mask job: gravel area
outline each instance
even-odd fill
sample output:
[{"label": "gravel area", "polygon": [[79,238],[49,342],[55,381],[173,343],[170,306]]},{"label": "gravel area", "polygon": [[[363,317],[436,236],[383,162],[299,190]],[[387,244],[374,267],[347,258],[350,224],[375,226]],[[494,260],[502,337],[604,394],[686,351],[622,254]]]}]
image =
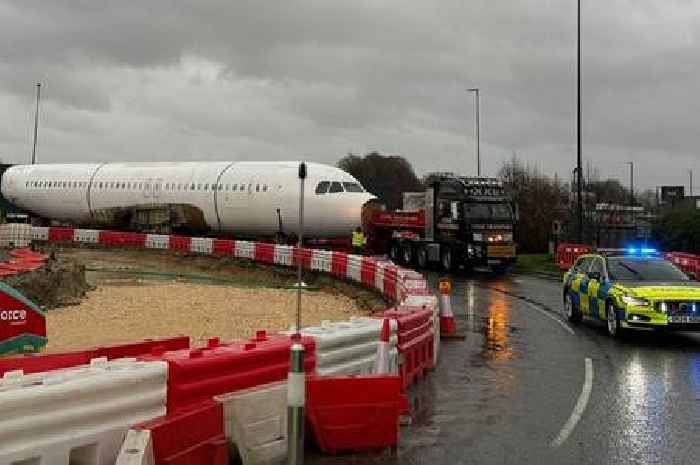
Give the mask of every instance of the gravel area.
[{"label": "gravel area", "polygon": [[[185,334],[190,336],[194,343],[200,343],[211,337],[218,336],[225,340],[253,335],[256,329],[265,329],[271,332],[286,329],[296,320],[296,291],[283,289],[247,288],[178,282],[174,282],[106,285],[89,292],[84,300],[78,305],[51,310],[47,315],[48,351],[57,351],[95,346],[108,343]],[[360,308],[355,300],[347,296],[318,291],[310,291],[303,294],[303,326],[313,325],[323,320],[344,320],[354,316],[367,315],[367,311]]]}]

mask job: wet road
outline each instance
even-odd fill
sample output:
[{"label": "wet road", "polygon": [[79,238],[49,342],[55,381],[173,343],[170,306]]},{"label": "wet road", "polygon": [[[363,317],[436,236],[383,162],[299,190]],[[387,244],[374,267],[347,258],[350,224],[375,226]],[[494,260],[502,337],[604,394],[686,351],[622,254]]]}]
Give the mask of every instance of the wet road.
[{"label": "wet road", "polygon": [[[700,462],[700,334],[628,333],[620,340],[610,340],[603,327],[588,322],[573,327],[561,319],[561,290],[558,282],[524,276],[492,278],[482,275],[455,277],[452,302],[459,328],[467,335],[464,340],[443,341],[439,368],[412,388],[413,424],[401,428],[400,446],[396,452],[323,458],[311,457],[306,463],[407,464],[691,464]],[[431,275],[434,286],[438,275]]]}]

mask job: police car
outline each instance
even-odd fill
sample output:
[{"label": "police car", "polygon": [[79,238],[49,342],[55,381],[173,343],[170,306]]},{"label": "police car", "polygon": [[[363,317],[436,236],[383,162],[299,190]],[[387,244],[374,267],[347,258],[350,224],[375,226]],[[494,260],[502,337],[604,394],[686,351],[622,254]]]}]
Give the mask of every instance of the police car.
[{"label": "police car", "polygon": [[645,329],[671,329],[685,331],[700,330],[700,283],[692,280],[671,263],[665,260],[653,249],[635,248],[622,251],[611,251],[588,254],[579,257],[573,266],[564,276],[563,283],[564,315],[574,324],[584,318],[606,322],[608,333],[615,338],[622,329],[632,328]]}]

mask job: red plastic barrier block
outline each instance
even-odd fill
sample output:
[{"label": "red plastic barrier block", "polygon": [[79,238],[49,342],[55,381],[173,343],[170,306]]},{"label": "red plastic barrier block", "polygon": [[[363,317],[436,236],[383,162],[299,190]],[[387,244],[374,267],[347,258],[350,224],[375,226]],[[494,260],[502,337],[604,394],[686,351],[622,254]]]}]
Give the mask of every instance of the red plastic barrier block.
[{"label": "red plastic barrier block", "polygon": [[[275,336],[267,337],[264,332],[259,332],[257,339],[246,341],[235,341],[220,345],[216,339],[211,340],[207,347],[167,352],[160,355],[153,355],[140,357],[145,360],[164,360],[169,364],[168,387],[168,412],[173,412],[218,395],[286,379],[289,366],[289,355],[292,339],[286,336]],[[313,338],[305,337],[301,339],[306,351],[305,370],[310,373],[315,370],[315,342]]]},{"label": "red plastic barrier block", "polygon": [[308,249],[304,248],[300,249],[298,247],[294,247],[293,252],[293,266],[297,267],[300,260],[301,260],[303,269],[310,269],[313,255],[313,249]]},{"label": "red plastic barrier block", "polygon": [[391,300],[397,300],[397,287],[398,271],[398,267],[394,266],[388,266],[384,268],[383,295]]},{"label": "red plastic barrier block", "polygon": [[362,259],[361,270],[361,277],[362,283],[366,286],[370,287],[374,287],[375,283],[376,265],[375,260],[369,257],[365,257]]},{"label": "red plastic barrier block", "polygon": [[73,241],[74,235],[74,228],[70,228],[50,227],[48,233],[48,241]]},{"label": "red plastic barrier block", "polygon": [[347,254],[342,252],[333,252],[331,260],[331,273],[336,276],[345,279],[347,275],[347,263],[348,261]]},{"label": "red plastic barrier block", "polygon": [[174,414],[172,413],[138,425],[133,429],[150,430],[155,465],[228,465],[228,442],[225,437],[224,426],[223,405],[210,399],[188,409]]},{"label": "red plastic barrier block", "polygon": [[401,306],[395,309],[385,311],[383,317],[396,319],[398,327],[398,341],[397,348],[402,357],[399,369],[403,387],[407,388],[416,378],[422,377],[426,370],[433,368],[434,362],[433,352],[434,354],[433,319],[433,310],[414,307]]},{"label": "red plastic barrier block", "polygon": [[271,243],[265,243],[255,242],[255,253],[254,260],[257,262],[266,263],[270,264],[274,263],[274,257],[275,245]]},{"label": "red plastic barrier block", "polygon": [[307,418],[319,447],[322,451],[333,454],[346,451],[358,452],[397,446],[398,441],[399,415],[405,401],[401,393],[401,380],[396,376],[379,376],[324,377],[307,377]]},{"label": "red plastic barrier block", "polygon": [[214,239],[213,242],[212,253],[216,255],[220,255],[233,256],[235,253],[235,241],[231,240],[218,239]]},{"label": "red plastic barrier block", "polygon": [[190,251],[191,245],[191,237],[186,236],[182,236],[172,235],[169,241],[169,249],[174,250]]},{"label": "red plastic barrier block", "polygon": [[92,358],[98,357],[94,350],[88,350],[86,351],[80,351],[51,354],[29,354],[4,358],[0,358],[0,378],[7,372],[15,370],[23,370],[25,374],[42,372],[88,364]]},{"label": "red plastic barrier block", "polygon": [[190,348],[190,342],[189,336],[177,336],[173,337],[156,339],[149,339],[133,342],[99,347],[95,349],[96,356],[101,357],[106,357],[111,360],[112,359],[128,357],[136,357],[150,354],[155,350],[163,352],[180,350]]}]

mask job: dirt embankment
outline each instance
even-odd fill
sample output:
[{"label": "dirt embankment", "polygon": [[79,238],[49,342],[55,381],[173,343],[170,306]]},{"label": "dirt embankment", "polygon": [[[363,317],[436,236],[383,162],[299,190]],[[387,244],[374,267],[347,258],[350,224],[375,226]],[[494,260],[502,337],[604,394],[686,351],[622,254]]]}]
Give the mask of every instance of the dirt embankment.
[{"label": "dirt embankment", "polygon": [[57,257],[52,254],[45,267],[34,272],[24,273],[6,278],[5,282],[21,292],[38,305],[48,309],[70,305],[79,304],[89,290],[93,288],[87,281],[84,266],[69,258]]}]

